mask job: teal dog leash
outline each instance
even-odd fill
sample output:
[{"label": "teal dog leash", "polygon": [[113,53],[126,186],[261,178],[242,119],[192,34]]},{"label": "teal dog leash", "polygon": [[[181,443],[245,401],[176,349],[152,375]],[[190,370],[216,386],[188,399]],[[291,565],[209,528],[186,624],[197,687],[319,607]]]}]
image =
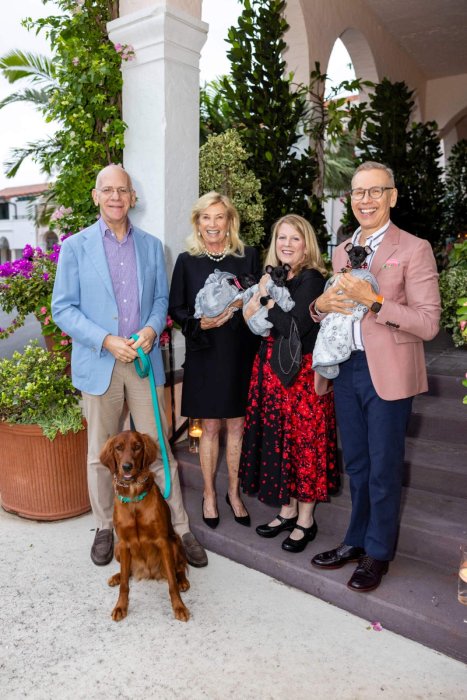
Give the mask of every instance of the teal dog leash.
[{"label": "teal dog leash", "polygon": [[[171,483],[170,468],[166,446],[162,427],[161,418],[157,395],[155,380],[152,365],[149,356],[145,354],[140,346],[137,350],[138,356],[134,361],[136,371],[140,378],[144,378],[149,377],[149,380],[154,413],[164,469],[165,489],[163,494],[164,500],[169,497],[171,489]],[[130,337],[137,342],[139,336],[134,334]]]}]

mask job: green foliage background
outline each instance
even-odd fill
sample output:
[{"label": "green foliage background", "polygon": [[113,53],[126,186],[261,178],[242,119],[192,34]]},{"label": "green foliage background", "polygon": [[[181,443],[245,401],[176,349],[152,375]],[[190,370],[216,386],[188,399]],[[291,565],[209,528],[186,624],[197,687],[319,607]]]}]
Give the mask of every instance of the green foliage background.
[{"label": "green foliage background", "polygon": [[[73,212],[60,221],[61,230],[78,230],[95,221],[95,210],[90,195],[98,170],[110,163],[122,163],[125,125],[121,117],[121,94],[122,88],[121,57],[107,35],[106,23],[118,16],[118,1],[104,0],[85,0],[82,7],[73,0],[54,0],[63,13],[35,20],[28,18],[23,23],[30,31],[41,32],[47,37],[54,55],[53,60],[28,54],[21,71],[10,70],[10,82],[25,80],[28,84],[21,97],[35,103],[47,122],[58,122],[59,128],[53,137],[14,150],[9,166],[9,176],[15,175],[24,157],[31,156],[55,182],[50,195],[57,204],[72,208]],[[32,89],[30,83],[37,79],[37,71],[31,75],[27,60],[42,62],[43,78],[37,90]],[[22,98],[17,95],[9,101]],[[43,4],[48,4],[49,0],[43,0]]]},{"label": "green foliage background", "polygon": [[318,173],[318,165],[315,153],[309,146],[305,131],[307,108],[305,90],[293,84],[293,75],[284,73],[286,65],[283,56],[286,46],[283,36],[289,26],[283,16],[285,0],[243,0],[243,8],[236,27],[230,27],[228,31],[228,56],[231,61],[231,74],[221,78],[202,93],[202,138],[206,138],[208,132],[221,133],[227,126],[237,129],[248,156],[246,163],[260,181],[265,213],[264,218],[265,246],[268,242],[272,224],[281,216],[292,211],[307,218],[314,226],[323,244],[327,237],[321,202],[313,193],[313,186]]},{"label": "green foliage background", "polygon": [[245,163],[248,159],[248,155],[244,149],[238,133],[234,130],[228,130],[221,134],[209,136],[206,142],[200,149],[200,155],[199,190],[201,195],[213,190],[225,194],[233,201],[240,215],[241,227],[240,235],[243,241],[249,245],[258,245],[264,237],[264,230],[262,224],[264,213],[262,198],[260,192],[261,184],[252,171],[247,169]]},{"label": "green foliage background", "polygon": [[[391,211],[391,218],[402,229],[428,240],[434,245],[439,241],[443,234],[445,189],[442,177],[442,169],[438,162],[441,155],[440,140],[435,122],[419,123],[409,123],[414,106],[414,91],[410,90],[404,82],[392,82],[385,78],[375,88],[370,97],[370,105],[366,111],[365,128],[356,145],[358,156],[356,165],[369,160],[385,163],[393,169],[398,191],[398,199],[396,207]],[[349,230],[355,228],[358,224],[353,215],[348,201],[345,223]]]}]

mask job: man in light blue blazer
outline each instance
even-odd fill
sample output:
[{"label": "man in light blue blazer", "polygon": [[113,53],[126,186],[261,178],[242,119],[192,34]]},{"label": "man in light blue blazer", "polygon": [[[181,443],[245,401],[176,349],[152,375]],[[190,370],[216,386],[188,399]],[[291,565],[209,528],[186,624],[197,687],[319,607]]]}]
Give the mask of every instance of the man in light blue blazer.
[{"label": "man in light blue blazer", "polygon": [[[94,202],[99,208],[100,218],[96,223],[64,241],[58,263],[52,301],[52,315],[58,326],[72,337],[72,379],[74,386],[82,392],[85,414],[88,425],[88,483],[91,505],[96,521],[96,533],[90,557],[96,565],[107,565],[113,559],[113,497],[112,478],[109,470],[100,463],[99,454],[106,440],[120,430],[125,400],[130,412],[136,429],[157,439],[157,432],[151,398],[149,380],[138,377],[134,364],[138,347],[150,356],[156,382],[163,429],[167,436],[167,424],[164,407],[164,386],[165,378],[159,340],[166,323],[168,300],[168,287],[162,243],[159,239],[133,226],[128,217],[129,208],[135,205],[136,197],[129,174],[120,166],[110,165],[99,172],[92,194]],[[188,518],[183,505],[177,466],[166,440],[170,464],[172,487],[169,501],[174,529],[181,536],[189,563],[198,567],[207,565],[207,554],[190,531]],[[160,459],[152,467],[159,485],[163,491],[164,480],[162,463]],[[137,342],[131,339],[132,333],[139,336]]]}]

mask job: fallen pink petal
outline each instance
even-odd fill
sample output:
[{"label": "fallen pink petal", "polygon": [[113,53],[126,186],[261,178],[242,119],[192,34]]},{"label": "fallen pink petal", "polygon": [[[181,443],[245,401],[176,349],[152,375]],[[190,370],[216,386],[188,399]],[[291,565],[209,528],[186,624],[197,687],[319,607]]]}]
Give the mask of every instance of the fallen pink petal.
[{"label": "fallen pink petal", "polygon": [[374,621],[376,622],[371,622],[371,626],[374,631],[378,631],[378,632],[383,630],[383,628],[380,622],[378,621]]}]

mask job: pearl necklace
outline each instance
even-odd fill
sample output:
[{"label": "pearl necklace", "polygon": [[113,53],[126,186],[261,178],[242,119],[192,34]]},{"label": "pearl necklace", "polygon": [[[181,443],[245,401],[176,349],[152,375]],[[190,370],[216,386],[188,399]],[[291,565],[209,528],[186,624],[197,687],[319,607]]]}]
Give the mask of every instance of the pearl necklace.
[{"label": "pearl necklace", "polygon": [[204,254],[210,259],[215,262],[219,262],[224,259],[227,255],[229,250],[229,245],[227,244],[221,253],[217,254],[211,253],[208,251],[206,247],[204,247]]}]

